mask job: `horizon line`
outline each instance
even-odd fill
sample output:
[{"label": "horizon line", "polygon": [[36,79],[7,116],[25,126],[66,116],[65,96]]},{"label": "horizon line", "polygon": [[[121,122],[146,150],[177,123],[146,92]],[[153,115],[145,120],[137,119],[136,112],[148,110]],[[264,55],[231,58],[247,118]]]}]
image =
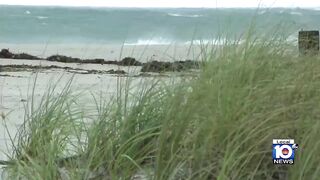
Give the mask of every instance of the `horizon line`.
[{"label": "horizon line", "polygon": [[96,6],[98,5],[89,6],[83,5],[85,6],[79,5],[80,6],[68,5],[36,5],[22,4],[16,5],[18,4],[1,4],[0,2],[0,6],[20,6],[39,7],[55,7],[78,8],[127,8],[146,9],[191,9],[270,9],[275,8],[294,9],[320,9],[320,5],[319,7],[304,7],[294,6],[290,7],[286,6],[278,6],[268,7],[264,6],[258,7],[260,6],[254,7],[182,7],[184,6],[178,7],[168,7],[162,6],[164,7],[148,6],[133,6],[135,7],[129,6]]}]

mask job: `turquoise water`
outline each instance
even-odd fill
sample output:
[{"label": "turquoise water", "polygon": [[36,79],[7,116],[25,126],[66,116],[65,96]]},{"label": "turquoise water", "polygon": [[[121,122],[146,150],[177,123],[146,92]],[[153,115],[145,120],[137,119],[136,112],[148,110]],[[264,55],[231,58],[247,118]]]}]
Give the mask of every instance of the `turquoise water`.
[{"label": "turquoise water", "polygon": [[303,9],[225,9],[152,9],[86,8],[41,7],[15,6],[0,6],[0,43],[88,43],[131,44],[163,44],[175,42],[182,43],[186,43],[195,40],[209,40],[214,39],[221,35],[228,35],[232,38],[241,36],[248,28],[250,24],[254,24],[257,33],[269,33],[277,27],[280,31],[284,30],[287,35],[294,33],[300,29],[320,29],[320,11]]}]

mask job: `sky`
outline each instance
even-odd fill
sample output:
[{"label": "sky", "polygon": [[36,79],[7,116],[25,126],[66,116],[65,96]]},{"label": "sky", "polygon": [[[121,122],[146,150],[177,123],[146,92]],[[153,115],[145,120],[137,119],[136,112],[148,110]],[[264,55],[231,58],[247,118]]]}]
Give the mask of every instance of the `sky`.
[{"label": "sky", "polygon": [[103,7],[199,7],[216,8],[245,7],[251,7],[255,8],[259,6],[262,7],[290,7],[313,8],[320,8],[320,0],[0,0],[0,4],[15,5],[43,5],[66,6],[80,6]]}]

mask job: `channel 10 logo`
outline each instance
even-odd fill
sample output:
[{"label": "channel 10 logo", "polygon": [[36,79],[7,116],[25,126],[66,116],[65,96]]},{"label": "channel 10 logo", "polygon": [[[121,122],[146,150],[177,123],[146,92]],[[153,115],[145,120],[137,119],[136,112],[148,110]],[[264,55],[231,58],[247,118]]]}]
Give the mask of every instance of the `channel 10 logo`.
[{"label": "channel 10 logo", "polygon": [[296,144],[294,143],[294,139],[273,139],[273,155],[272,153],[273,159],[273,164],[294,164],[294,162],[295,150],[298,149],[298,144]]}]

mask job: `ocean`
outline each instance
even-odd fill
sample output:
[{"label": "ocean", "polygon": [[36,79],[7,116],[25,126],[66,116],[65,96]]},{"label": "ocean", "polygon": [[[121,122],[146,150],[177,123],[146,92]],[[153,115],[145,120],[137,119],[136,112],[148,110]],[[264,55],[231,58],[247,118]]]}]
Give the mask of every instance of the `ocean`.
[{"label": "ocean", "polygon": [[286,9],[282,8],[268,9],[165,9],[150,8],[148,9],[134,8],[82,8],[60,7],[42,7],[20,6],[0,6],[0,43],[48,44],[66,44],[70,43],[75,44],[87,43],[106,44],[145,45],[143,44],[158,45],[169,44],[173,43],[186,44],[192,42],[204,42],[213,40],[218,38],[225,37],[236,39],[240,37],[252,26],[257,34],[271,34],[279,31],[289,36],[296,33],[300,29],[320,29],[320,11],[316,9]]}]

